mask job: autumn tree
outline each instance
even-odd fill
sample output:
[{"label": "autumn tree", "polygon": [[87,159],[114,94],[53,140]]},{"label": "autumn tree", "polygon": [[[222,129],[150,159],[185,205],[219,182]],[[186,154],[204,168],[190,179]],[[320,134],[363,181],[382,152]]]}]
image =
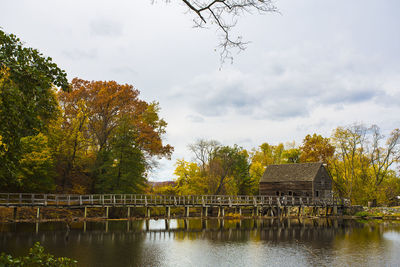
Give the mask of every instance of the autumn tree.
[{"label": "autumn tree", "polygon": [[354,203],[361,204],[366,204],[369,200],[375,203],[379,200],[387,199],[384,195],[384,188],[389,188],[391,183],[395,189],[399,180],[394,170],[393,166],[399,162],[400,156],[400,135],[398,129],[393,130],[386,140],[384,136],[380,134],[380,129],[375,125],[368,127],[361,124],[354,124],[349,126],[339,127],[335,130],[331,138],[336,150],[335,154],[331,161],[330,170],[334,179],[335,190],[339,195],[350,198]]},{"label": "autumn tree", "polygon": [[391,166],[395,164],[400,162],[400,130],[396,129],[392,131],[386,141],[384,146],[381,144],[385,137],[380,132],[380,128],[376,125],[372,125],[370,129],[372,137],[371,143],[370,154],[370,162],[373,168],[374,180],[375,186],[379,186],[387,176]]},{"label": "autumn tree", "polygon": [[331,139],[336,151],[335,155],[331,163],[331,172],[334,177],[334,184],[339,195],[345,196],[355,200],[353,197],[353,192],[355,188],[358,189],[367,182],[369,165],[366,146],[367,146],[367,129],[364,125],[354,124],[346,127],[338,127],[334,132]]},{"label": "autumn tree", "polygon": [[73,79],[71,86],[71,92],[60,92],[59,99],[63,114],[63,129],[68,129],[68,134],[65,135],[65,143],[69,149],[67,149],[68,155],[65,156],[66,166],[63,170],[73,169],[77,166],[75,161],[85,154],[93,155],[93,161],[90,167],[86,168],[90,174],[91,183],[90,192],[128,192],[141,191],[146,175],[146,171],[153,167],[153,157],[169,157],[174,149],[169,145],[163,145],[162,139],[167,123],[158,115],[159,107],[157,102],[149,103],[139,99],[139,91],[127,84],[121,85],[113,81],[108,82],[98,81],[87,81],[79,79]]},{"label": "autumn tree", "polygon": [[182,159],[176,161],[174,174],[177,178],[176,183],[177,193],[180,195],[199,195],[210,194],[207,186],[207,182],[204,176],[204,172],[201,171],[201,167],[195,162],[188,162]]},{"label": "autumn tree", "polygon": [[328,163],[334,154],[335,148],[330,142],[330,138],[325,138],[320,135],[314,133],[312,136],[308,134],[303,140],[303,144],[300,148],[301,151],[300,162],[321,162]]},{"label": "autumn tree", "polygon": [[26,47],[23,44],[15,35],[6,33],[0,29],[0,134],[3,146],[7,148],[0,153],[2,163],[0,167],[0,188],[4,190],[20,190],[16,176],[22,152],[21,141],[22,138],[36,135],[47,130],[47,126],[50,120],[54,119],[57,112],[57,103],[54,91],[52,86],[57,86],[66,91],[69,87],[65,72],[59,68],[53,63],[51,58],[43,56],[38,50]]}]

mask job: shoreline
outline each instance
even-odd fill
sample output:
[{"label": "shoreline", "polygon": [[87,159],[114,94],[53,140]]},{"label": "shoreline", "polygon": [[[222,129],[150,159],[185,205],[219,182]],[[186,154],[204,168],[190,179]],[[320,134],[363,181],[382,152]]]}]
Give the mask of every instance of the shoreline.
[{"label": "shoreline", "polygon": [[221,219],[232,220],[255,219],[331,219],[348,219],[373,221],[377,220],[392,221],[400,221],[400,207],[380,207],[370,208],[364,207],[356,212],[328,216],[321,214],[318,216],[307,214],[302,215],[274,216],[265,216],[261,215],[257,216],[243,214],[241,215],[234,213],[227,213],[223,216],[203,216],[193,213],[193,216],[185,217],[179,212],[172,214],[169,218],[162,213],[156,211],[151,217],[146,217],[140,210],[129,217],[117,210],[114,214],[108,217],[104,215],[104,208],[94,208],[89,211],[86,217],[83,211],[79,209],[75,209],[71,210],[55,208],[49,208],[41,209],[41,213],[38,219],[35,208],[19,208],[16,214],[14,208],[0,207],[0,223],[16,223],[67,222],[65,223],[78,222],[121,221],[148,220],[191,219]]},{"label": "shoreline", "polygon": [[283,220],[288,219],[292,220],[299,219],[297,220],[306,219],[316,220],[319,219],[334,219],[355,220],[376,221],[380,220],[385,221],[400,221],[400,217],[395,216],[373,217],[342,215],[344,216],[293,216],[283,217],[259,216],[247,216],[235,217],[231,216],[217,217],[203,217],[195,216],[191,217],[175,216],[171,216],[170,218],[164,217],[152,217],[148,218],[139,216],[135,217],[127,218],[106,218],[102,217],[82,218],[77,217],[71,218],[61,218],[33,219],[18,219],[16,220],[0,218],[0,224],[15,223],[37,223],[60,222],[70,223],[87,222],[94,222],[117,221],[128,221],[151,220],[194,220],[192,219],[199,220],[246,220],[251,219],[260,220],[267,219],[265,220],[276,219]]}]

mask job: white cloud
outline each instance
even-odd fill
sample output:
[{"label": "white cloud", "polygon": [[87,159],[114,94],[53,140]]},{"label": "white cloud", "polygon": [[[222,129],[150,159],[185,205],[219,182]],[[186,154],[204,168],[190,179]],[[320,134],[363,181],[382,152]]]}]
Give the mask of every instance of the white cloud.
[{"label": "white cloud", "polygon": [[246,40],[252,41],[247,50],[235,57],[234,65],[225,65],[220,72],[218,52],[214,52],[218,38],[213,30],[192,28],[191,15],[182,13],[187,9],[174,2],[167,4],[163,1],[151,5],[151,1],[54,1],[50,0],[26,1],[3,0],[0,20],[3,30],[17,34],[29,46],[37,48],[66,70],[69,78],[78,77],[90,80],[115,80],[121,83],[130,83],[141,91],[141,97],[148,101],[160,101],[161,113],[168,123],[167,141],[175,147],[172,161],[161,160],[160,169],[151,174],[151,179],[165,180],[172,178],[174,160],[184,157],[191,159],[187,146],[198,138],[212,138],[229,145],[237,144],[249,148],[257,146],[263,142],[275,143],[295,140],[299,143],[307,133],[317,132],[329,137],[332,128],[357,121],[380,125],[384,132],[400,126],[400,87],[400,36],[398,32],[400,21],[398,14],[399,1],[393,0],[384,1],[306,0],[295,1],[281,0],[276,2],[283,15],[271,14],[264,16],[245,16],[237,25]]}]

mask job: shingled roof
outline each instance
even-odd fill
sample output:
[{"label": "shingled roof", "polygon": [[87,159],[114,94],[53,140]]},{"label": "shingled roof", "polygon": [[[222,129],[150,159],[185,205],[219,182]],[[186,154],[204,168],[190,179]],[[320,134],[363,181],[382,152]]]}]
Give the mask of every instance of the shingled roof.
[{"label": "shingled roof", "polygon": [[262,178],[261,178],[260,182],[275,182],[298,181],[313,181],[319,170],[322,165],[321,161],[316,163],[309,163],[289,164],[271,165],[267,166]]}]

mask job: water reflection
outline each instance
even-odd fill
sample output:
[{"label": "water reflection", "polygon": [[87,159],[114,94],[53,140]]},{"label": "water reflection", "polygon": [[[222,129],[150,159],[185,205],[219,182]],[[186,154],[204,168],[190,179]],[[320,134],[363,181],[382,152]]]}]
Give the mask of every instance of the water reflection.
[{"label": "water reflection", "polygon": [[145,265],[156,266],[162,265],[167,266],[212,266],[216,265],[229,266],[277,266],[282,264],[291,266],[324,265],[357,265],[361,266],[392,265],[400,265],[400,225],[389,223],[365,223],[352,220],[310,219],[269,219],[227,220],[175,219],[173,220],[145,220],[123,221],[85,222],[72,223],[68,230],[64,222],[0,224],[0,250],[15,255],[24,255],[34,242],[39,241],[52,253],[77,259],[81,266],[141,266]]}]

